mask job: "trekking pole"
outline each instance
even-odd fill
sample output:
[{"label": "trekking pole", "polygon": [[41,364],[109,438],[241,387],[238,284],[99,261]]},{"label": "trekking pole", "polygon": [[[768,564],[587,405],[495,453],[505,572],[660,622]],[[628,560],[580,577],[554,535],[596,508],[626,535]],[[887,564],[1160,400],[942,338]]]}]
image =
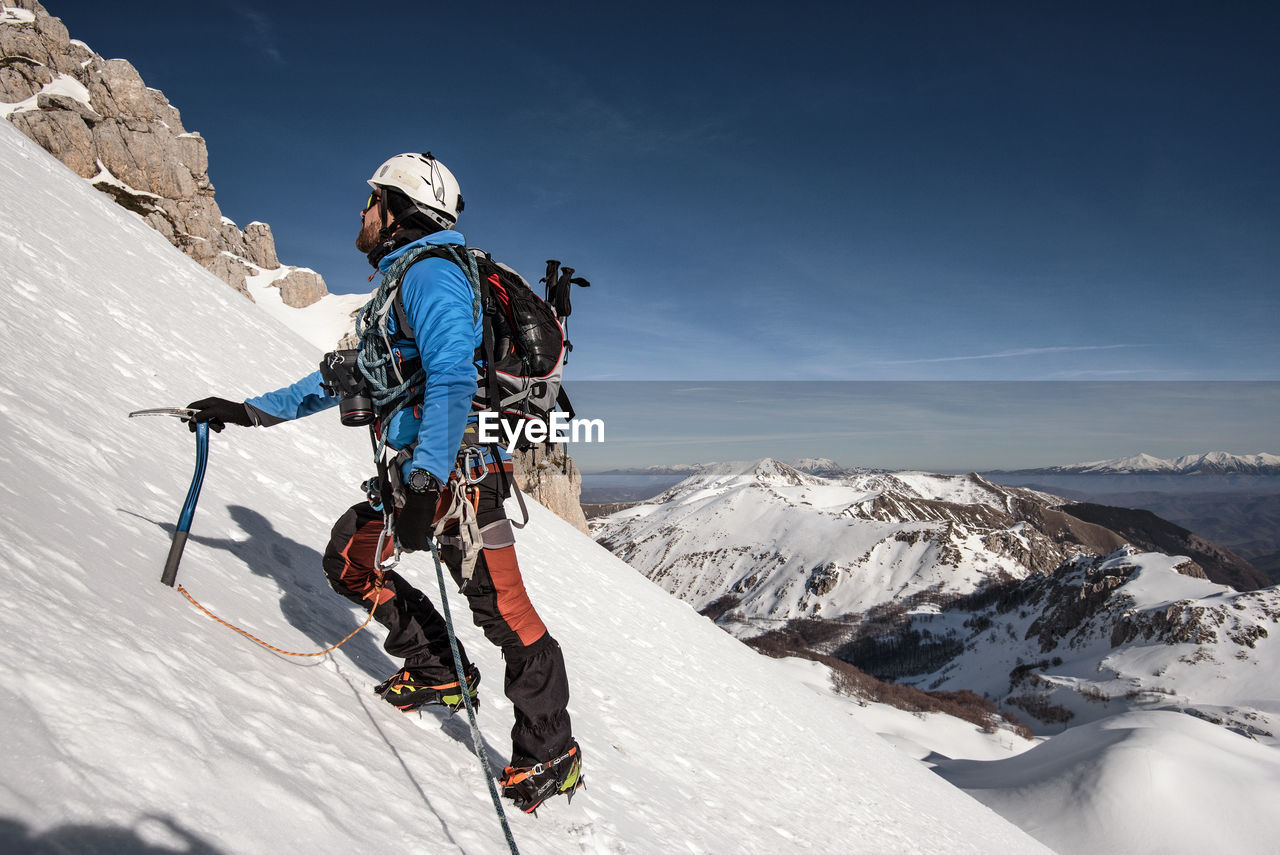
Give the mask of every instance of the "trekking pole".
[{"label": "trekking pole", "polygon": [[[196,450],[196,465],[194,475],[181,511],[161,578],[162,583],[171,587],[175,585],[177,571],[188,537],[207,464],[209,444],[209,429],[207,421],[195,424]],[[160,408],[130,412],[129,417],[156,415],[174,416],[189,422],[194,411],[182,408]]]},{"label": "trekking pole", "polygon": [[485,744],[476,719],[475,709],[470,694],[449,606],[442,563],[436,542],[433,537],[429,544],[434,562],[451,653],[454,659],[455,670],[459,680],[463,702],[470,724],[475,754],[480,760],[486,779],[490,795],[511,855],[520,855],[495,785],[495,778],[484,749]]}]

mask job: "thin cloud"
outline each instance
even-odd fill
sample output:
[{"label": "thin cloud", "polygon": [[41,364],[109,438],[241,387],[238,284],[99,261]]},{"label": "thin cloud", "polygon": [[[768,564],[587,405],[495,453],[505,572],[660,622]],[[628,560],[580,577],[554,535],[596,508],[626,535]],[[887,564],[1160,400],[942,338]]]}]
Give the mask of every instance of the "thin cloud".
[{"label": "thin cloud", "polygon": [[881,361],[873,364],[896,365],[938,363],[1027,357],[1063,353],[1111,350],[1126,348],[1142,347],[1141,345],[1121,344],[1085,346],[1067,346],[1011,349],[992,353],[906,360]]},{"label": "thin cloud", "polygon": [[276,44],[274,25],[267,15],[254,9],[239,6],[236,10],[248,23],[252,31],[246,35],[246,41],[255,47],[271,60],[280,65],[285,65],[285,60],[281,51]]}]

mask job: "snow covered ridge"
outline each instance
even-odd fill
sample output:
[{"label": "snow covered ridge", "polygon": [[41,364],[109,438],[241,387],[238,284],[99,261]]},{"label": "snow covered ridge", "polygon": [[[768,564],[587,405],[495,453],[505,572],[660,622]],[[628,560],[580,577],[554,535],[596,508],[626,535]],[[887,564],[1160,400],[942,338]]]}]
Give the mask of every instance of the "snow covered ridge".
[{"label": "snow covered ridge", "polygon": [[1104,718],[1129,709],[1173,709],[1276,746],[1280,741],[1280,588],[1241,592],[1205,581],[1185,559],[1124,549],[1109,556],[1077,559],[1053,574],[1000,585],[940,608],[911,610],[863,636],[846,652],[870,672],[936,690],[970,689],[1025,711],[1043,733]]},{"label": "snow covered ridge", "polygon": [[[1212,663],[1225,655],[1254,662],[1252,651],[1280,615],[1277,589],[1243,592],[1208,581],[1204,567],[1189,558],[1139,553],[1116,531],[1064,512],[1073,506],[1045,493],[996,485],[976,475],[948,476],[909,472],[826,479],[800,473],[771,459],[753,465],[725,464],[710,467],[654,499],[593,522],[596,540],[735,634],[747,639],[799,620],[827,624],[821,649],[884,679],[908,679],[921,688],[980,692],[1030,714],[1041,728],[1059,726],[1059,701],[1017,689],[1033,675],[1029,663],[1064,659],[1057,646],[1073,647],[1091,633],[1117,649],[1156,644],[1163,652],[1185,642],[1229,654],[1196,653],[1199,662]],[[1019,649],[1005,635],[1028,648],[998,670],[996,683],[976,681],[961,663],[954,679],[943,664],[965,662],[968,650]],[[1194,554],[1208,566],[1222,551],[1191,536],[1185,544],[1206,547]],[[1111,509],[1140,521],[1163,522],[1150,514]],[[1167,601],[1133,592],[1182,591]],[[1011,623],[996,618],[1016,606],[1022,620]],[[1271,713],[1251,707],[1236,724]],[[1087,668],[1101,668],[1101,655],[1090,658]]]},{"label": "snow covered ridge", "polygon": [[[174,245],[246,296],[255,297],[245,281],[253,276],[277,289],[285,304],[301,308],[321,300],[328,293],[323,280],[314,270],[280,266],[270,226],[253,222],[242,231],[220,212],[209,175],[207,146],[200,134],[184,130],[179,112],[159,90],[147,88],[135,68],[124,59],[106,60],[78,40],[71,40],[65,26],[38,3],[24,0],[15,5],[6,4],[0,23],[5,55],[4,73],[0,75],[0,115],[121,206],[136,213]],[[325,351],[334,345],[336,336],[324,344]],[[264,280],[263,271],[276,273]]]},{"label": "snow covered ridge", "polygon": [[[644,475],[679,474],[691,475],[715,467],[731,466],[738,467],[754,465],[754,462],[738,461],[740,462],[717,462],[686,464],[656,464],[644,467],[607,470],[590,474],[611,475],[627,474]],[[784,465],[801,472],[819,475],[837,475],[858,472],[864,470],[847,469],[835,461],[827,458],[801,458],[794,460],[786,461]]]},{"label": "snow covered ridge", "polygon": [[803,473],[769,459],[750,464],[713,464],[653,499],[592,522],[597,540],[668,590],[701,609],[729,597],[735,602],[725,625],[741,621],[741,635],[752,635],[771,622],[814,617],[835,619],[925,591],[956,595],[969,593],[991,581],[1048,572],[1077,553],[1110,552],[1125,542],[1114,533],[1053,510],[1063,500],[1036,491],[998,486],[976,475],[942,476],[916,472],[867,473],[827,479]]},{"label": "snow covered ridge", "polygon": [[1222,451],[1186,455],[1173,459],[1162,459],[1143,453],[1134,456],[1082,463],[1066,466],[1059,466],[1014,471],[1000,474],[1121,474],[1241,475],[1280,475],[1280,455],[1263,453],[1239,455]]}]

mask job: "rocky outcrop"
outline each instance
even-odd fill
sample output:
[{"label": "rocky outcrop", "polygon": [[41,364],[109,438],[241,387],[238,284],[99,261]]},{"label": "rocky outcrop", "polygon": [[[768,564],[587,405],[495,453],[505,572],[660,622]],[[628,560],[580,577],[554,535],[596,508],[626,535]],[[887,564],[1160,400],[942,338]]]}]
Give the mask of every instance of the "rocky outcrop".
[{"label": "rocky outcrop", "polygon": [[1188,556],[1197,564],[1202,576],[1218,584],[1230,585],[1238,590],[1254,590],[1270,586],[1271,581],[1247,561],[1234,553],[1146,510],[1115,507],[1091,503],[1075,503],[1061,506],[1059,510],[1079,519],[1104,527],[1122,536],[1130,543],[1143,550]]},{"label": "rocky outcrop", "polygon": [[581,490],[582,477],[575,463],[567,454],[566,447],[562,444],[547,443],[536,446],[528,451],[518,453],[515,457],[514,468],[517,485],[530,496],[584,533],[589,533],[586,519],[579,501]]},{"label": "rocky outcrop", "polygon": [[327,292],[324,281],[315,271],[305,270],[294,270],[272,285],[280,289],[282,298],[286,305],[297,308],[308,306],[320,300]]},{"label": "rocky outcrop", "polygon": [[[137,213],[180,250],[248,297],[246,278],[259,270],[280,269],[270,226],[255,222],[243,231],[223,216],[215,200],[205,139],[183,127],[180,114],[160,91],[147,87],[135,68],[126,59],[104,59],[82,43],[71,39],[65,26],[34,0],[9,0],[0,14],[0,112],[19,130],[125,208]],[[286,304],[299,307],[311,304],[328,292],[322,278],[312,271],[299,270],[279,280]]]}]

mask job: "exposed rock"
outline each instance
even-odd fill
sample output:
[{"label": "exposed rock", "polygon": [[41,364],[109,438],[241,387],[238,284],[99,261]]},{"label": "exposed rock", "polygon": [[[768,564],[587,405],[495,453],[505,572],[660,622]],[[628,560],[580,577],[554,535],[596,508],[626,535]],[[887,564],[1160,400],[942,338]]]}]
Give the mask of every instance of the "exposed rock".
[{"label": "exposed rock", "polygon": [[[65,55],[68,50],[70,39],[68,31],[60,19],[41,13],[45,11],[38,3],[33,3],[31,11],[36,12],[35,28],[43,43],[48,46],[51,57]],[[24,4],[16,4],[20,6]]]},{"label": "exposed rock", "polygon": [[517,454],[514,461],[514,471],[517,484],[523,491],[584,533],[589,533],[586,519],[579,502],[582,478],[577,466],[568,455],[564,445],[547,443]]},{"label": "exposed rock", "polygon": [[295,270],[272,284],[280,289],[283,302],[287,305],[294,308],[300,308],[313,304],[322,298],[327,292],[324,281],[317,273],[307,270]]},{"label": "exposed rock", "polygon": [[53,74],[47,66],[21,55],[20,49],[15,50],[5,47],[3,38],[11,28],[7,27],[0,27],[0,49],[4,56],[0,60],[0,102],[17,103],[35,95],[47,84],[53,81]]},{"label": "exposed rock", "polygon": [[112,118],[138,118],[150,121],[156,118],[156,103],[136,69],[125,59],[110,59],[101,65],[101,78],[102,88],[98,90],[104,102],[101,106],[97,103],[98,98],[94,97],[93,104],[102,114]]},{"label": "exposed rock", "polygon": [[11,118],[12,124],[24,134],[60,160],[81,177],[90,178],[99,173],[92,132],[82,117],[76,111],[40,111],[16,112]]},{"label": "exposed rock", "polygon": [[90,127],[102,118],[88,106],[77,100],[66,95],[52,94],[41,92],[37,97],[37,108],[44,111],[66,111],[77,113]]},{"label": "exposed rock", "polygon": [[[39,13],[36,24],[27,24],[15,22],[6,22],[0,29],[0,50],[6,62],[11,62],[15,59],[32,63],[41,66],[53,66],[53,58],[46,40],[39,33]],[[7,100],[22,100],[34,92],[20,98]],[[19,2],[18,7],[24,6]]]},{"label": "exposed rock", "polygon": [[212,185],[208,179],[208,156],[206,142],[199,134],[191,133],[184,133],[174,138],[174,143],[180,155],[182,162],[191,173],[196,182],[199,189],[206,189],[212,192]]},{"label": "exposed rock", "polygon": [[[95,186],[144,219],[176,246],[248,297],[245,279],[251,266],[271,270],[280,268],[271,231],[265,224],[254,224],[247,235],[224,219],[214,199],[206,142],[199,134],[185,131],[179,112],[160,91],[148,88],[133,65],[124,59],[104,59],[81,43],[71,41],[66,27],[35,0],[7,0],[6,5],[34,13],[34,22],[11,18],[0,22],[0,103],[28,102],[8,118],[20,130],[84,178],[96,178],[104,168],[115,180],[98,179]],[[327,293],[322,277],[312,271],[299,271],[280,280],[288,305],[308,305]],[[67,94],[68,79],[85,88],[89,103]]]},{"label": "exposed rock", "polygon": [[[238,291],[249,297],[246,279],[253,271],[243,261],[224,252],[220,252],[207,262],[197,258],[204,266],[221,279],[229,284]],[[208,242],[200,241],[198,245],[202,248],[209,247]]]},{"label": "exposed rock", "polygon": [[279,267],[279,263],[270,226],[261,222],[255,222],[248,225],[244,231],[247,256],[253,263],[264,269],[275,269]]},{"label": "exposed rock", "polygon": [[832,564],[812,568],[806,587],[809,592],[819,597],[825,596],[835,589],[840,580],[840,573],[837,567]]},{"label": "exposed rock", "polygon": [[1188,560],[1181,563],[1174,568],[1178,573],[1194,578],[1209,580],[1208,576],[1202,567],[1193,561]]}]

